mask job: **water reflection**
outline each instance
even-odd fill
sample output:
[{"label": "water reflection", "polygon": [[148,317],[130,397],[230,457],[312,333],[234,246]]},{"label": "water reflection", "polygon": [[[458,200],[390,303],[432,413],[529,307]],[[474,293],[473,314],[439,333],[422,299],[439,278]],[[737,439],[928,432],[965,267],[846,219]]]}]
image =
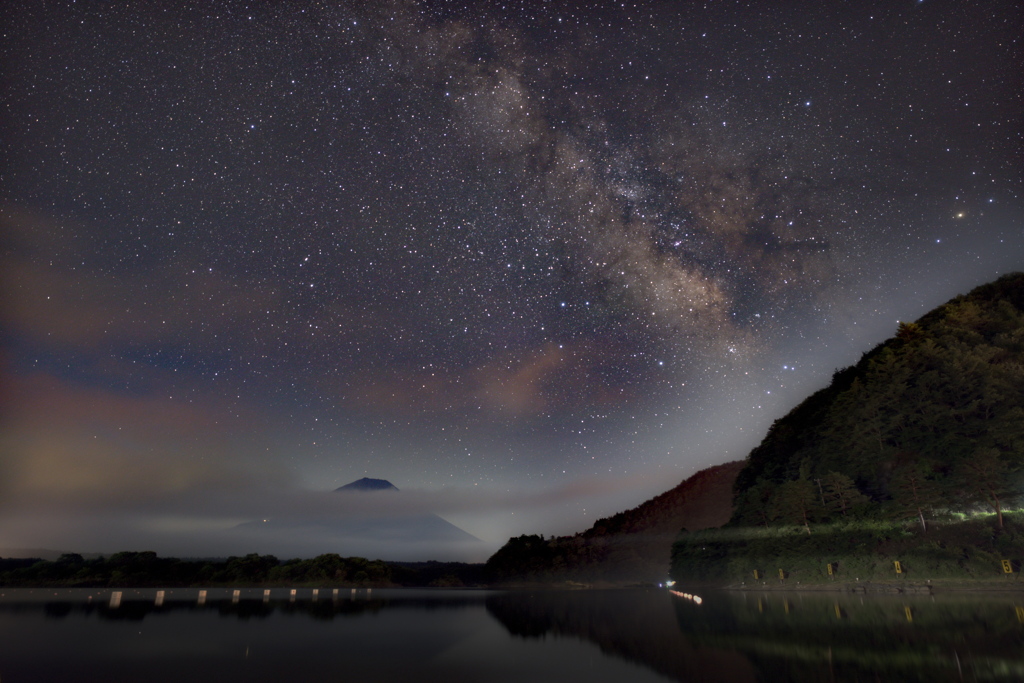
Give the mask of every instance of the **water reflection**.
[{"label": "water reflection", "polygon": [[702,602],[656,590],[494,592],[437,590],[313,590],[291,589],[188,589],[100,591],[0,590],[0,680],[278,680],[297,677],[306,680],[532,681],[707,680],[725,681],[1024,680],[1024,596],[974,594],[898,597],[840,594],[702,593]]},{"label": "water reflection", "polygon": [[757,677],[755,668],[745,659],[724,648],[693,643],[686,635],[685,625],[679,623],[675,606],[682,601],[665,591],[645,590],[611,590],[562,592],[546,591],[498,594],[487,599],[486,608],[515,637],[537,639],[552,636],[581,638],[595,643],[607,654],[642,664],[672,680],[756,681]]},{"label": "water reflection", "polygon": [[899,681],[1024,680],[1024,595],[970,594],[898,597],[841,594],[757,593],[706,593],[700,601],[651,592],[618,591],[600,595],[584,593],[538,593],[498,595],[488,599],[487,608],[515,637],[542,638],[548,635],[575,636],[597,643],[603,651],[641,663],[675,680],[785,681]]},{"label": "water reflection", "polygon": [[194,613],[207,611],[242,620],[268,618],[276,614],[303,615],[322,620],[376,613],[388,607],[425,611],[481,608],[487,595],[486,591],[417,591],[407,590],[375,591],[362,589],[331,594],[331,588],[323,595],[319,589],[306,590],[300,598],[300,589],[225,589],[221,591],[208,589],[91,591],[81,589],[57,591],[19,589],[5,591],[0,598],[0,613],[24,613],[40,607],[47,618],[61,619],[73,616],[94,617],[100,620],[128,620],[141,621],[150,615],[165,615],[177,612]]},{"label": "water reflection", "polygon": [[1000,595],[969,593],[935,596],[852,596],[848,594],[824,594],[748,593],[715,596],[699,608],[682,600],[674,605],[679,626],[692,642],[733,650],[746,656],[766,680],[866,680],[939,681],[982,680],[1024,681],[1024,595]]},{"label": "water reflection", "polygon": [[196,591],[167,590],[160,605],[154,591],[124,591],[118,607],[111,607],[110,591],[0,591],[0,680],[7,681],[229,681],[473,681],[571,681],[583,677],[591,681],[665,681],[646,667],[604,655],[594,644],[576,639],[555,639],[533,643],[515,639],[484,609],[488,591],[415,591],[407,590],[342,592],[337,598],[321,595],[314,601],[310,590],[298,589],[294,601],[289,590],[274,589],[265,599],[261,591],[242,591],[237,600],[231,591],[209,590],[203,602]]}]

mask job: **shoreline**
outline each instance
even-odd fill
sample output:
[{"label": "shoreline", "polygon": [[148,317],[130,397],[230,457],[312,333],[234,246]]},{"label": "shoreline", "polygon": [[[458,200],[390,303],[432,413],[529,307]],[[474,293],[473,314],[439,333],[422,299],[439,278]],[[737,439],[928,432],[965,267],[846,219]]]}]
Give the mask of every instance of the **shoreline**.
[{"label": "shoreline", "polygon": [[1016,580],[1001,581],[954,582],[932,581],[921,582],[877,581],[839,582],[828,584],[811,584],[771,582],[731,584],[715,587],[719,590],[741,592],[787,592],[916,595],[932,595],[945,593],[996,592],[1011,593],[1024,592],[1024,583]]},{"label": "shoreline", "polygon": [[45,590],[94,590],[99,591],[122,590],[142,591],[155,590],[212,590],[216,591],[255,590],[279,591],[288,589],[363,592],[375,590],[418,590],[439,591],[444,590],[471,591],[475,590],[516,592],[551,591],[663,590],[693,592],[717,591],[735,593],[833,593],[870,595],[933,595],[953,593],[1024,593],[1024,581],[1010,580],[948,583],[942,582],[911,583],[888,581],[835,582],[830,584],[787,582],[734,583],[730,584],[698,583],[677,583],[670,588],[651,584],[626,584],[569,582],[565,584],[552,583],[484,584],[457,586],[382,585],[344,586],[326,584],[256,584],[130,585],[14,585],[0,586],[0,591]]}]

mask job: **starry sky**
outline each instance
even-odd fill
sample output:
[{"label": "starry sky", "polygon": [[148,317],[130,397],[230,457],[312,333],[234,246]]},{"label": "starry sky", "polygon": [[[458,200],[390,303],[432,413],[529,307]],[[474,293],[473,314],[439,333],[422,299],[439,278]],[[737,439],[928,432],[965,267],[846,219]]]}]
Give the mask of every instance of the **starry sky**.
[{"label": "starry sky", "polygon": [[388,479],[402,489],[406,507],[434,511],[483,540],[473,559],[483,559],[513,534],[570,533],[664,491],[702,467],[744,457],[777,418],[907,321],[957,294],[1024,266],[1022,10],[1015,1],[715,2],[446,2],[25,2],[10,3],[2,38],[0,300],[0,547],[212,553],[189,542],[259,516],[340,514],[330,490],[364,476]]}]

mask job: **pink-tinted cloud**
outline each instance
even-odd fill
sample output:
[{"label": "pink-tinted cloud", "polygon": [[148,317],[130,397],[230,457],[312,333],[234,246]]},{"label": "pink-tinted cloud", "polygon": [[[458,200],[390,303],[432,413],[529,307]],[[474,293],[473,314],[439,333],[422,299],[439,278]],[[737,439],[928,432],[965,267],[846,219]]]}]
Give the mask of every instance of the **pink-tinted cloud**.
[{"label": "pink-tinted cloud", "polygon": [[529,418],[554,410],[567,410],[589,405],[607,406],[625,403],[635,396],[623,388],[612,385],[599,370],[610,360],[613,350],[582,342],[575,344],[548,343],[520,354],[499,354],[478,365],[462,368],[433,368],[408,372],[370,370],[334,377],[321,378],[318,385],[337,405],[364,410],[395,411],[409,415],[429,416],[448,411],[484,410],[488,415],[507,418]]},{"label": "pink-tinted cloud", "polygon": [[119,501],[141,501],[173,492],[212,486],[223,488],[252,485],[256,479],[287,478],[281,468],[264,465],[256,478],[248,467],[244,448],[254,442],[251,432],[260,421],[254,413],[218,397],[206,396],[192,404],[189,399],[161,394],[133,395],[69,383],[43,372],[21,377],[6,375],[7,393],[2,440],[4,451],[2,495],[5,503],[50,506],[64,503],[106,505]]}]

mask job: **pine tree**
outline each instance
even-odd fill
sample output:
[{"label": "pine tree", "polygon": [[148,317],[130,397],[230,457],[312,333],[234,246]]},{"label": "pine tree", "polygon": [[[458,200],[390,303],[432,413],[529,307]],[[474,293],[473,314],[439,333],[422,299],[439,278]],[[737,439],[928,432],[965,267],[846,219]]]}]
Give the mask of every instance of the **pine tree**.
[{"label": "pine tree", "polygon": [[1000,457],[999,451],[994,448],[980,448],[970,457],[963,460],[957,470],[957,480],[964,495],[969,503],[984,503],[996,512],[999,529],[1004,527],[1002,509],[1006,503],[1016,492],[1010,483],[1010,476],[1013,470],[1009,462]]},{"label": "pine tree", "polygon": [[869,498],[863,494],[849,476],[831,470],[821,481],[824,491],[824,504],[827,509],[834,512],[840,512],[844,517],[853,508],[868,502]]},{"label": "pine tree", "polygon": [[898,466],[894,472],[890,488],[896,507],[896,514],[901,518],[918,517],[923,531],[927,533],[926,513],[930,512],[941,505],[944,499],[942,489],[936,479],[933,471],[922,461],[911,461]]},{"label": "pine tree", "polygon": [[819,495],[814,485],[809,480],[802,479],[787,482],[779,486],[773,498],[773,518],[782,519],[804,525],[808,534],[810,534],[810,520],[820,512]]},{"label": "pine tree", "polygon": [[741,523],[753,523],[762,524],[767,528],[773,517],[773,498],[778,486],[773,482],[759,478],[755,484],[742,494],[741,508],[747,512],[740,520]]}]

